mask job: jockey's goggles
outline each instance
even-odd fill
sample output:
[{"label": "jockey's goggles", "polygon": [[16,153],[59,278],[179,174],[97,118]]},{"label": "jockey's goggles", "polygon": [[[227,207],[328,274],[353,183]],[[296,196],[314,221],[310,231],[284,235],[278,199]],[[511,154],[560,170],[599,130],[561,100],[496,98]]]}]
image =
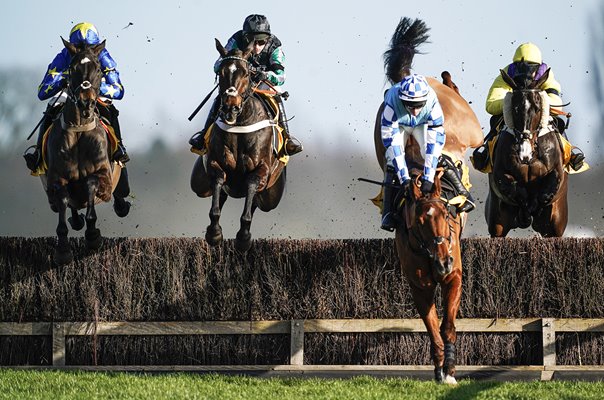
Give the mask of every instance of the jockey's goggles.
[{"label": "jockey's goggles", "polygon": [[403,101],[403,106],[409,110],[416,109],[421,109],[426,105],[426,101],[417,102]]}]

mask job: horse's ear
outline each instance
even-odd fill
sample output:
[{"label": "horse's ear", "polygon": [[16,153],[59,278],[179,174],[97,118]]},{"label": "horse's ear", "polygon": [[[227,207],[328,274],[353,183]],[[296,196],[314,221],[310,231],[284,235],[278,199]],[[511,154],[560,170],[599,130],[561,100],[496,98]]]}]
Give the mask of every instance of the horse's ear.
[{"label": "horse's ear", "polygon": [[65,47],[68,51],[71,56],[75,55],[77,52],[77,48],[71,43],[67,41],[63,38],[61,36],[61,39]]},{"label": "horse's ear", "polygon": [[543,85],[542,84],[546,82],[549,77],[549,76],[551,69],[552,68],[548,68],[542,76],[537,80],[533,86],[533,87],[538,88],[539,88]]},{"label": "horse's ear", "polygon": [[215,43],[217,51],[220,53],[221,57],[225,57],[226,56],[228,52],[216,37],[215,39]]},{"label": "horse's ear", "polygon": [[102,42],[96,45],[92,46],[90,48],[94,55],[95,54],[97,56],[100,54],[103,49],[105,49],[106,41],[107,40],[103,40]]},{"label": "horse's ear", "polygon": [[514,80],[509,76],[507,72],[502,69],[500,69],[500,72],[503,79],[513,90],[517,90],[517,86]]},{"label": "horse's ear", "polygon": [[248,45],[244,52],[243,51],[242,58],[246,59],[249,57],[253,50],[254,45],[254,41],[251,41]]},{"label": "horse's ear", "polygon": [[417,200],[421,198],[422,197],[422,193],[419,184],[418,186],[418,181],[414,179],[412,179],[411,184],[411,193],[414,200]]},{"label": "horse's ear", "polygon": [[440,176],[439,174],[438,178],[434,179],[434,184],[432,193],[432,197],[436,198],[440,198],[441,194],[441,185]]}]

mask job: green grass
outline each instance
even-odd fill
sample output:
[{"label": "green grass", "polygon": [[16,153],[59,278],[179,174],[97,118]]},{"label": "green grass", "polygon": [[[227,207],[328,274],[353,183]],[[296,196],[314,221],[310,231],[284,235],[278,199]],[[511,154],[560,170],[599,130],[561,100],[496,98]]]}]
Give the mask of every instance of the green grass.
[{"label": "green grass", "polygon": [[405,379],[377,379],[369,377],[359,377],[351,379],[270,379],[234,376],[183,374],[163,374],[155,375],[112,373],[6,370],[0,370],[0,399],[193,399],[218,399],[222,400],[237,399],[391,399],[540,399],[601,399],[604,395],[604,382],[593,383],[583,382],[546,382],[504,383],[484,381],[462,381],[454,387]]}]

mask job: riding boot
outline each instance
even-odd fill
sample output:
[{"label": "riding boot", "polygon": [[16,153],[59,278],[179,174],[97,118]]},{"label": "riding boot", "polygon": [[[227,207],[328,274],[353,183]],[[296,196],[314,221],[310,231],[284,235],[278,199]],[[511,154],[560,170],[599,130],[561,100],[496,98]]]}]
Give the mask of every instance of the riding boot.
[{"label": "riding boot", "polygon": [[120,162],[124,164],[131,160],[130,159],[122,140],[121,130],[118,118],[119,112],[113,104],[109,104],[106,108],[109,113],[109,117],[110,123],[114,130],[116,136],[118,140],[116,152],[112,156],[112,161]]},{"label": "riding boot", "polygon": [[[583,167],[585,156],[581,149],[575,146],[572,146],[569,164],[574,171],[578,171]],[[566,140],[570,142],[565,131],[562,131],[562,135]]]},{"label": "riding boot", "polygon": [[475,207],[475,201],[463,183],[460,170],[455,165],[451,159],[445,156],[441,156],[439,160],[439,165],[443,165],[444,169],[443,175],[446,181],[452,185],[457,195],[465,196],[465,201],[457,206],[458,212],[471,212]]},{"label": "riding boot", "polygon": [[42,149],[44,133],[45,133],[52,123],[54,119],[62,108],[61,106],[56,106],[52,107],[49,105],[43,115],[43,121],[39,129],[36,145],[28,147],[23,155],[26,162],[27,168],[34,172],[39,168],[42,160]]},{"label": "riding boot", "polygon": [[285,111],[282,98],[279,94],[273,98],[275,98],[279,108],[279,122],[283,130],[283,134],[285,142],[285,146],[284,147],[286,155],[290,156],[298,153],[303,151],[303,147],[300,141],[296,138],[291,135],[289,129],[288,122]]},{"label": "riding boot", "polygon": [[498,126],[502,120],[502,116],[498,115],[491,117],[490,122],[491,128],[489,132],[485,137],[482,145],[474,150],[472,154],[471,159],[472,164],[476,170],[480,171],[484,171],[488,166],[490,161],[490,157],[488,144],[491,139],[497,134],[498,130]]},{"label": "riding boot", "polygon": [[396,173],[393,167],[387,166],[385,170],[384,182],[383,191],[383,203],[382,216],[381,229],[391,232],[395,230],[397,226],[395,211],[392,207],[394,191],[392,187]]},{"label": "riding boot", "polygon": [[194,149],[200,152],[205,152],[205,136],[207,131],[210,127],[217,119],[220,105],[220,99],[218,95],[215,99],[209,112],[203,129],[201,131],[197,132],[190,138],[189,143]]}]

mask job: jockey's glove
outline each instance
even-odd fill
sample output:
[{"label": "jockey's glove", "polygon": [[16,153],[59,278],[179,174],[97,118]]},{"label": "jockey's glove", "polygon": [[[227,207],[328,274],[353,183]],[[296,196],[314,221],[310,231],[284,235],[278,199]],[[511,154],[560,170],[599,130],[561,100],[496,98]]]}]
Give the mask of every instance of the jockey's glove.
[{"label": "jockey's glove", "polygon": [[423,180],[420,190],[421,190],[422,194],[426,195],[432,192],[433,190],[433,183],[427,180]]},{"label": "jockey's glove", "polygon": [[253,78],[256,82],[260,82],[266,80],[268,80],[268,73],[265,71],[258,70],[254,75]]}]

